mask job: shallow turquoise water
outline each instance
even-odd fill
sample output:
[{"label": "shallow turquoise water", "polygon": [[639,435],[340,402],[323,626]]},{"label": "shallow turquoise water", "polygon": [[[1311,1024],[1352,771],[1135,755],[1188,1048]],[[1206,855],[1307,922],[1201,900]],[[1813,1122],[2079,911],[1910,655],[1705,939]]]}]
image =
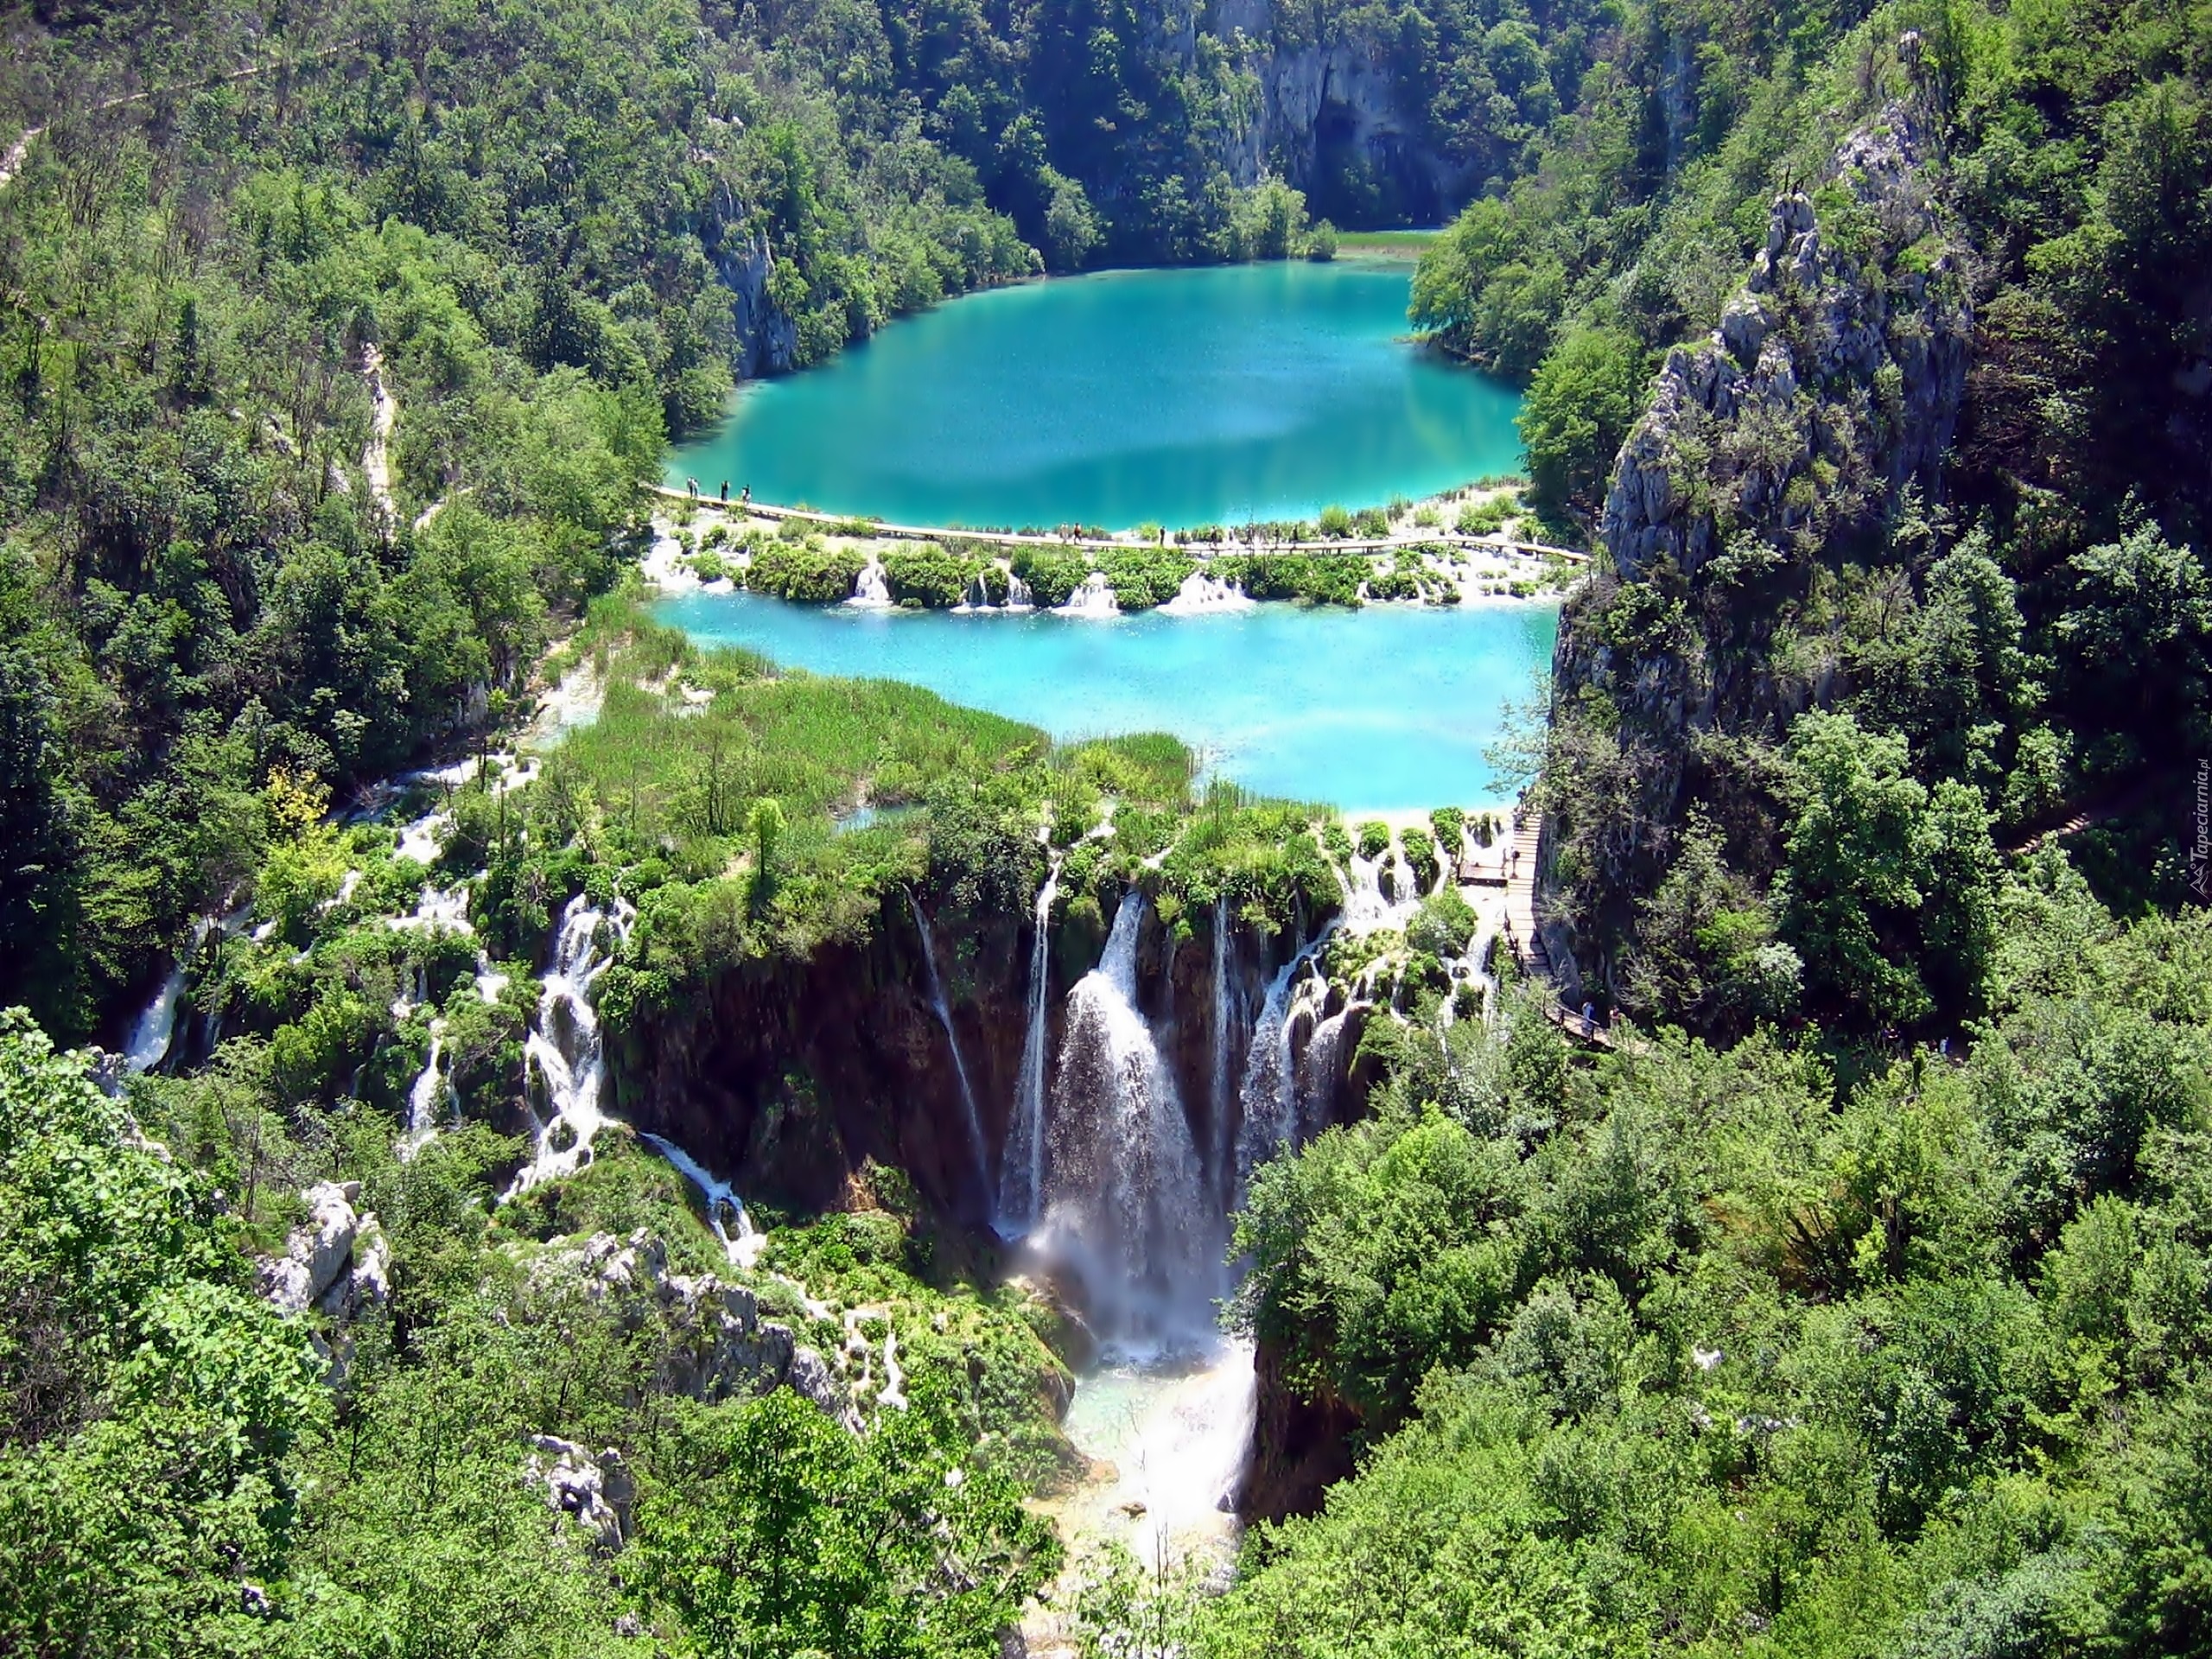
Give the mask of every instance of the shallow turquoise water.
[{"label": "shallow turquoise water", "polygon": [[1502,791],[1482,752],[1498,734],[1506,701],[1527,697],[1536,673],[1548,667],[1557,619],[1552,604],[1501,601],[1453,607],[1372,607],[1355,612],[1273,604],[1239,613],[1173,619],[1149,613],[1107,621],[1035,615],[961,615],[807,607],[744,594],[689,595],[660,602],[656,614],[706,643],[739,645],[817,673],[898,679],[929,687],[953,701],[1033,722],[1061,739],[1166,729],[1197,748],[1208,768],[1263,793],[1363,810],[1494,801]]},{"label": "shallow turquoise water", "polygon": [[751,489],[758,499],[919,524],[1134,526],[1310,517],[1332,501],[1353,507],[1436,492],[1520,466],[1516,393],[1502,383],[1436,359],[1404,340],[1410,266],[1402,260],[1105,273],[1017,286],[963,298],[893,326],[819,368],[743,390],[725,427],[671,457],[669,480]]}]

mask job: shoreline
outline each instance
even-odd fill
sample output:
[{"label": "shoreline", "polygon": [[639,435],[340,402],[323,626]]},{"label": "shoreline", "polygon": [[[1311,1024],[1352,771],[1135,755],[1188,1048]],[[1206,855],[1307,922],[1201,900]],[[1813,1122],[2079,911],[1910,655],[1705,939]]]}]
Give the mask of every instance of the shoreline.
[{"label": "shoreline", "polygon": [[[717,496],[660,484],[646,486],[654,497],[695,518],[702,513],[721,521],[726,531],[755,528],[771,531],[791,521],[852,542],[910,541],[1084,551],[1178,553],[1202,563],[1214,556],[1256,557],[1388,553],[1441,548],[1516,554],[1587,566],[1592,556],[1588,551],[1503,534],[1469,534],[1440,522],[1444,507],[1513,496],[1522,480],[1480,480],[1409,502],[1403,514],[1394,516],[1390,535],[1324,537],[1297,540],[1235,539],[1229,526],[1205,526],[1221,531],[1220,540],[1176,540],[1191,533],[1191,527],[1164,531],[1158,540],[1145,539],[1134,531],[1096,536],[1028,531],[974,529],[958,525],[912,525],[868,517],[755,501],[725,501]],[[1425,509],[1437,513],[1440,523],[1425,526],[1413,522]],[[690,528],[671,519],[672,531]]]}]

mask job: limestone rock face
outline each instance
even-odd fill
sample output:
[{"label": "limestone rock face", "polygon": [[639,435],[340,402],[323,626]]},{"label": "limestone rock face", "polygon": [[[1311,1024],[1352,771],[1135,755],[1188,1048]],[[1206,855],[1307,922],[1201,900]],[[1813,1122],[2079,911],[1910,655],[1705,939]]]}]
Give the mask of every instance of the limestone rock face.
[{"label": "limestone rock face", "polygon": [[[310,1211],[308,1223],[290,1233],[284,1255],[262,1263],[258,1276],[263,1294],[283,1312],[298,1313],[321,1301],[344,1282],[362,1224],[353,1208],[360,1193],[358,1182],[325,1183],[309,1188],[302,1195]],[[381,1283],[388,1254],[378,1257],[372,1278]]]},{"label": "limestone rock face", "polygon": [[1554,659],[1554,721],[1571,721],[1592,696],[1613,712],[1605,762],[1581,784],[1581,822],[1546,821],[1542,866],[1571,842],[1578,884],[1559,908],[1573,921],[1579,967],[1618,993],[1618,953],[1633,936],[1636,904],[1663,874],[1670,838],[1694,799],[1760,841],[1755,821],[1757,754],[1783,740],[1793,718],[1842,689],[1835,655],[1789,631],[1819,570],[1843,560],[1883,557],[1885,534],[1910,499],[1941,501],[1941,461],[1960,416],[1974,325],[1962,248],[1933,194],[1933,143],[1914,105],[1894,103],[1840,142],[1822,181],[1773,200],[1765,235],[1707,339],[1671,350],[1617,460],[1600,528],[1611,560],[1564,607]]},{"label": "limestone rock face", "polygon": [[635,1483],[619,1449],[609,1447],[594,1454],[578,1443],[541,1433],[531,1437],[532,1448],[524,1464],[527,1478],[544,1487],[550,1507],[572,1516],[603,1550],[615,1551],[626,1541],[636,1494]]},{"label": "limestone rock face", "polygon": [[541,1260],[537,1271],[573,1273],[583,1277],[593,1295],[615,1300],[627,1329],[639,1329],[654,1314],[664,1319],[671,1335],[655,1389],[710,1402],[766,1392],[778,1386],[789,1386],[855,1433],[861,1420],[818,1351],[798,1342],[789,1325],[760,1316],[756,1294],[745,1286],[725,1282],[715,1275],[671,1273],[663,1242],[641,1230],[624,1241],[607,1233],[594,1235],[579,1249],[556,1252]]},{"label": "limestone rock face", "polygon": [[777,262],[765,236],[743,229],[747,210],[725,185],[717,190],[702,234],[722,283],[734,297],[734,321],[740,351],[735,370],[744,378],[788,372],[797,360],[798,336],[796,323],[776,305],[770,289]]},{"label": "limestone rock face", "polygon": [[1942,238],[1922,174],[1923,141],[1912,114],[1901,105],[1840,146],[1834,172],[1853,198],[1853,222],[1873,246],[1847,252],[1823,234],[1811,197],[1796,191],[1774,200],[1764,244],[1709,340],[1669,353],[1647,408],[1619,454],[1601,531],[1620,575],[1631,579],[1663,558],[1693,576],[1732,535],[1746,531],[1813,550],[1821,543],[1875,526],[1909,480],[1933,490],[1936,464],[1956,428],[1973,322],[1955,253]]}]

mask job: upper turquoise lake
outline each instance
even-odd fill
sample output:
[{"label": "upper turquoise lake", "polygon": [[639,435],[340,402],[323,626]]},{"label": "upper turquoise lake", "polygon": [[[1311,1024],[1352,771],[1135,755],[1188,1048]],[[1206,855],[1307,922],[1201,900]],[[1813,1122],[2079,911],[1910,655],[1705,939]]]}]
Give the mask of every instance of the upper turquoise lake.
[{"label": "upper turquoise lake", "polygon": [[1011,526],[1185,524],[1312,517],[1331,502],[1353,507],[1433,493],[1520,466],[1516,393],[1504,384],[1436,359],[1407,338],[1409,264],[1350,261],[1111,272],[1019,285],[964,297],[893,324],[821,367],[743,388],[721,428],[672,454],[667,476],[772,502],[912,523]]}]

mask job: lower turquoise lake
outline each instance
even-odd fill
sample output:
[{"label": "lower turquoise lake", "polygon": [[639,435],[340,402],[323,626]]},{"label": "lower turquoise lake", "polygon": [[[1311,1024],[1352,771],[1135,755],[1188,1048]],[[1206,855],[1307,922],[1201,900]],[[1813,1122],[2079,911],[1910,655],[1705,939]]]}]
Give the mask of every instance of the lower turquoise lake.
[{"label": "lower turquoise lake", "polygon": [[1406,336],[1411,265],[1400,260],[1109,272],[1017,285],[961,298],[892,325],[820,367],[742,388],[721,428],[672,454],[667,477],[770,502],[923,524],[1168,526],[1312,517],[1331,502],[1354,507],[1436,493],[1522,465],[1513,388],[1423,350]]},{"label": "lower turquoise lake", "polygon": [[1500,736],[1508,701],[1525,699],[1550,663],[1558,611],[1552,603],[1503,601],[1446,607],[1374,606],[1355,611],[1269,604],[1239,612],[1178,618],[1147,613],[1103,620],[1041,613],[966,615],[806,607],[738,592],[664,599],[655,614],[704,644],[739,645],[819,674],[895,679],[925,686],[955,702],[1033,722],[1061,740],[1152,730],[1170,731],[1196,749],[1205,769],[1262,793],[1358,810],[1385,810],[1497,801],[1503,791],[1484,753]]}]

